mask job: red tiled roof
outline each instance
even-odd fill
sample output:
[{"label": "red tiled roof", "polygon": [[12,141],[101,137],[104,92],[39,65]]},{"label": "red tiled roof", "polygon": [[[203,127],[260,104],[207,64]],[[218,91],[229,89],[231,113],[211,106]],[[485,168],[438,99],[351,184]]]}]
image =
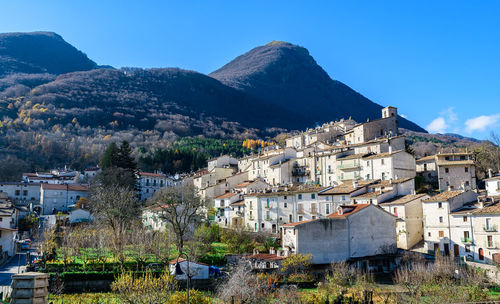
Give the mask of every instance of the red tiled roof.
[{"label": "red tiled roof", "polygon": [[327,216],[327,218],[345,218],[350,215],[360,211],[361,210],[371,205],[369,204],[354,204],[352,205],[348,205],[340,206],[344,209],[345,209],[342,214],[339,214],[338,211]]},{"label": "red tiled roof", "polygon": [[245,257],[248,259],[265,260],[270,261],[281,260],[285,258],[286,257],[282,257],[278,256],[275,254],[261,253],[257,253],[259,254],[255,254]]},{"label": "red tiled roof", "polygon": [[[173,265],[179,263],[181,263],[187,260],[181,257],[180,258],[169,261],[169,264]],[[192,261],[190,259],[189,263],[192,264],[190,263],[202,265],[209,266],[209,265],[204,263]]]},{"label": "red tiled roof", "polygon": [[156,173],[144,172],[140,172],[139,175],[144,176],[159,177],[166,177],[166,175],[164,174]]},{"label": "red tiled roof", "polygon": [[237,193],[228,192],[226,193],[225,193],[221,195],[216,197],[215,199],[221,199],[228,198],[238,195]]},{"label": "red tiled roof", "polygon": [[307,220],[291,223],[280,225],[283,227],[295,227],[295,226],[311,222],[318,220],[316,219],[310,219],[312,220]]}]

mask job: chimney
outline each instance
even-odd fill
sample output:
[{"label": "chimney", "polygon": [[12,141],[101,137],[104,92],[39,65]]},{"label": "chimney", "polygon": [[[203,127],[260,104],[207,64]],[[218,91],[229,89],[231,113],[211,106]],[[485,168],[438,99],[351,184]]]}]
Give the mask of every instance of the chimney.
[{"label": "chimney", "polygon": [[389,145],[388,150],[389,154],[392,154],[392,146],[389,142]]},{"label": "chimney", "polygon": [[352,182],[352,185],[354,189],[357,189],[358,187],[358,181],[354,179]]},{"label": "chimney", "polygon": [[490,167],[488,170],[488,177],[491,178],[492,178],[492,170]]},{"label": "chimney", "polygon": [[484,202],[479,196],[477,199],[479,208],[484,208]]},{"label": "chimney", "polygon": [[452,191],[452,189],[451,185],[449,185],[447,191]]},{"label": "chimney", "polygon": [[391,177],[389,180],[389,184],[392,184],[393,183],[393,179]]},{"label": "chimney", "polygon": [[259,251],[256,249],[253,250],[253,255],[259,254]]},{"label": "chimney", "polygon": [[274,248],[275,247],[270,247],[269,252],[269,254],[275,254],[276,252]]},{"label": "chimney", "polygon": [[342,206],[339,206],[337,209],[339,215],[342,215],[343,214],[343,210]]}]

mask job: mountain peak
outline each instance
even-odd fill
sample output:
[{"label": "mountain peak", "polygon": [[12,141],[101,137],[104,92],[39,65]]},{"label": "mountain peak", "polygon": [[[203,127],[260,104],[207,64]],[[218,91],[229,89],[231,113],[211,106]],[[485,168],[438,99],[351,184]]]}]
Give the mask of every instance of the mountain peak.
[{"label": "mountain peak", "polygon": [[42,32],[25,33],[17,32],[0,34],[0,76],[17,73],[38,73],[61,74],[76,71],[83,71],[97,68],[97,64],[91,60],[83,53],[68,43],[59,35],[53,32]]},{"label": "mountain peak", "polygon": [[[314,59],[306,48],[282,41],[273,41],[265,45],[257,47],[236,58],[219,69],[208,75],[213,77],[225,84],[232,87],[281,107],[294,111],[297,117],[302,116],[310,117],[305,121],[301,122],[295,119],[298,128],[312,127],[316,124],[352,116],[357,121],[380,118],[382,106],[373,102],[339,81],[333,80]],[[422,128],[400,116],[400,126],[417,131],[426,132]]]}]

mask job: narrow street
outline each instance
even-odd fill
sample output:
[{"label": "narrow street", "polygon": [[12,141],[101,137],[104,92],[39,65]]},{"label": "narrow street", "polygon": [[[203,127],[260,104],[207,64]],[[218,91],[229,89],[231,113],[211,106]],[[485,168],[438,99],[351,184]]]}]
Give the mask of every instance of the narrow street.
[{"label": "narrow street", "polygon": [[14,274],[21,273],[25,271],[25,263],[26,253],[24,252],[20,252],[22,253],[19,253],[10,260],[7,264],[3,265],[0,269],[0,286],[10,286],[12,280],[11,277]]}]

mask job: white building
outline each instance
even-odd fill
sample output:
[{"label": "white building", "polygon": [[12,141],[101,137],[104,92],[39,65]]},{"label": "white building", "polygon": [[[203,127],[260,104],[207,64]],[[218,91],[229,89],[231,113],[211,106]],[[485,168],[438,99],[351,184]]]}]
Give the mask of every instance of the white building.
[{"label": "white building", "polygon": [[229,155],[224,155],[208,160],[208,169],[209,171],[216,167],[223,168],[227,168],[231,167],[236,168],[238,167],[238,160],[235,158]]},{"label": "white building", "polygon": [[16,223],[17,211],[14,206],[10,203],[6,201],[2,201],[0,204],[0,251],[4,258],[7,256],[10,257],[14,256],[16,252],[16,247],[17,232]]},{"label": "white building", "polygon": [[292,223],[283,225],[282,238],[282,247],[294,253],[311,254],[313,264],[328,264],[335,262],[348,261],[355,258],[394,253],[396,249],[396,217],[377,206],[368,204],[340,206],[337,212],[332,214],[325,218]]},{"label": "white building", "polygon": [[490,197],[500,196],[500,175],[495,175],[497,176],[491,176],[485,180],[487,195]]},{"label": "white building", "polygon": [[29,206],[31,204],[40,204],[40,183],[16,182],[0,182],[0,193],[6,193],[8,197],[14,204],[19,205]]},{"label": "white building", "polygon": [[164,208],[160,205],[153,205],[143,209],[142,214],[142,220],[143,226],[151,230],[156,231],[165,231],[168,225],[166,221],[163,217]]},{"label": "white building", "polygon": [[[472,191],[446,191],[422,201],[423,205],[422,204],[424,223],[424,249],[430,253],[440,252],[446,256],[450,256],[450,251],[451,245],[453,245],[450,226],[451,226],[451,213],[460,210],[465,205],[473,203],[477,201],[477,194]],[[463,241],[468,242],[470,238],[468,238]]]},{"label": "white building", "polygon": [[138,175],[138,182],[137,180],[139,190],[140,198],[143,201],[153,197],[155,193],[164,187],[170,187],[174,186],[174,181],[162,173],[139,172]]},{"label": "white building", "polygon": [[71,207],[74,206],[79,199],[88,196],[88,186],[84,185],[68,184],[41,184],[40,204],[39,207],[34,205],[33,209],[40,209],[42,215],[55,214],[59,212],[68,212]]}]

